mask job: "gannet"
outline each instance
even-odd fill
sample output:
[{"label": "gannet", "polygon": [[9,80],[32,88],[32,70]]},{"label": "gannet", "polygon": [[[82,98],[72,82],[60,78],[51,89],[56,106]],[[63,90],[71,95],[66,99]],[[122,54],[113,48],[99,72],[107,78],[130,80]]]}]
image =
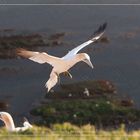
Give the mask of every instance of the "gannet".
[{"label": "gannet", "polygon": [[53,67],[51,73],[50,72],[50,77],[48,81],[46,82],[45,86],[48,90],[48,92],[49,92],[51,88],[55,86],[58,81],[60,80],[59,76],[61,73],[65,73],[67,75],[71,78],[72,78],[72,75],[67,71],[77,63],[81,61],[85,62],[86,63],[92,68],[93,68],[93,66],[90,60],[90,56],[86,53],[78,53],[79,51],[88,45],[94,42],[100,38],[103,34],[106,28],[107,24],[107,23],[102,24],[104,25],[99,26],[99,28],[94,32],[93,37],[89,40],[80,45],[68,52],[65,56],[61,57],[58,57],[50,55],[45,52],[39,52],[29,51],[21,48],[17,49],[17,54],[21,56],[29,59],[35,62],[42,64],[47,63],[51,65]]},{"label": "gannet", "polygon": [[7,131],[12,132],[22,132],[30,128],[32,128],[32,126],[25,117],[24,120],[23,127],[15,127],[15,126],[12,116],[7,112],[0,112],[0,121],[1,119],[4,123],[6,127]]}]

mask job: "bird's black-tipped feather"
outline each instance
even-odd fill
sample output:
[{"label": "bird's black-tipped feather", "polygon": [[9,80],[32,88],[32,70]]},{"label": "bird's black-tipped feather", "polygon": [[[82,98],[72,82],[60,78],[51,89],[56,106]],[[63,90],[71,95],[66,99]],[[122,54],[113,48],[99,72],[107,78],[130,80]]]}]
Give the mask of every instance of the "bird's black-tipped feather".
[{"label": "bird's black-tipped feather", "polygon": [[103,32],[104,32],[105,28],[106,30],[107,24],[108,23],[104,23],[104,24],[99,26],[99,28],[95,31],[93,35],[97,35]]}]

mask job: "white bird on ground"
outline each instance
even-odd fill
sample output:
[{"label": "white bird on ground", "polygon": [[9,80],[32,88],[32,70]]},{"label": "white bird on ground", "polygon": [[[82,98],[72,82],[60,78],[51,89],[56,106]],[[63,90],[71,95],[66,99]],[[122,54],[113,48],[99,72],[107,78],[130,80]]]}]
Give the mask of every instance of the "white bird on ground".
[{"label": "white bird on ground", "polygon": [[30,128],[32,128],[32,126],[25,117],[24,120],[23,127],[15,127],[15,126],[12,116],[7,112],[0,112],[0,120],[2,120],[3,121],[5,125],[7,130],[10,132],[22,132]]},{"label": "white bird on ground", "polygon": [[105,23],[99,27],[97,31],[94,32],[93,37],[89,40],[78,46],[70,51],[64,56],[60,58],[61,57],[56,57],[48,54],[44,52],[38,52],[30,51],[23,49],[17,49],[17,54],[21,56],[25,57],[35,62],[37,62],[41,64],[46,63],[50,64],[53,68],[50,74],[50,78],[49,79],[46,83],[45,85],[49,92],[51,88],[55,86],[59,79],[59,74],[64,73],[71,78],[72,78],[72,75],[67,71],[77,63],[81,61],[85,62],[86,63],[92,68],[93,68],[93,66],[90,60],[90,56],[86,53],[78,53],[79,51],[88,45],[94,42],[100,38],[103,34],[107,25],[107,23]]},{"label": "white bird on ground", "polygon": [[89,92],[88,88],[85,88],[84,92],[83,92],[86,96],[90,96],[90,92]]}]

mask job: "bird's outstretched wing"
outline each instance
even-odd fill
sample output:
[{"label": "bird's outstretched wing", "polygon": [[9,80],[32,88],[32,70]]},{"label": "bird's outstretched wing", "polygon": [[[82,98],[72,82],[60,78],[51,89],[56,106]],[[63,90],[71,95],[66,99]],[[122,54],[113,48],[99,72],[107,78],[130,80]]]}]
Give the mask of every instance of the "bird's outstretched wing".
[{"label": "bird's outstretched wing", "polygon": [[63,57],[61,58],[64,59],[68,59],[72,57],[72,56],[76,54],[82,49],[88,45],[94,42],[100,38],[103,34],[106,28],[107,24],[108,23],[105,23],[99,27],[94,33],[92,38],[89,40],[78,46],[70,51]]},{"label": "bird's outstretched wing", "polygon": [[29,59],[35,62],[40,63],[40,64],[47,63],[53,66],[57,63],[59,63],[57,62],[61,59],[60,58],[49,55],[47,53],[43,52],[39,52],[29,51],[21,48],[16,50],[17,54],[18,55]]},{"label": "bird's outstretched wing", "polygon": [[48,92],[49,92],[51,88],[55,86],[58,81],[58,76],[53,70],[50,74],[50,78],[49,79],[46,83],[45,86],[48,90]]}]

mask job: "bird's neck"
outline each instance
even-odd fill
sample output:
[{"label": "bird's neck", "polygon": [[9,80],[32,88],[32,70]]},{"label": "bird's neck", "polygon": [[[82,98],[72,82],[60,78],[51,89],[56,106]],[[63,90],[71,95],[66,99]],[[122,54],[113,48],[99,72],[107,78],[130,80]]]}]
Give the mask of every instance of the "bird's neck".
[{"label": "bird's neck", "polygon": [[72,60],[75,64],[83,60],[84,59],[82,54],[76,54],[75,57],[74,56]]},{"label": "bird's neck", "polygon": [[14,131],[15,131],[15,126],[14,122],[12,118],[9,118],[5,121],[4,122],[6,126],[6,129],[11,132]]}]

